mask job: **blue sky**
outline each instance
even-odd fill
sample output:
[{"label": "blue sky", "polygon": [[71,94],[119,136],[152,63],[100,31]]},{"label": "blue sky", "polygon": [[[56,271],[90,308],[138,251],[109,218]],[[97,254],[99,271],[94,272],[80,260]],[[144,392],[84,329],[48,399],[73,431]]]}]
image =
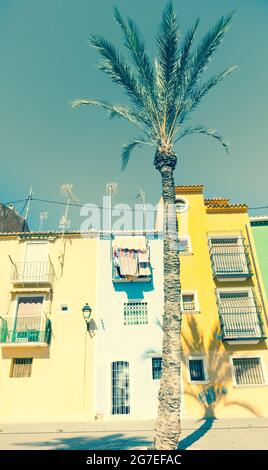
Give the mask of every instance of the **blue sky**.
[{"label": "blue sky", "polygon": [[[68,102],[77,97],[92,97],[118,101],[125,100],[119,89],[96,69],[96,52],[88,47],[87,40],[90,33],[101,33],[121,47],[122,43],[121,34],[112,17],[112,8],[116,4],[124,14],[132,16],[144,31],[149,50],[154,55],[153,41],[166,0],[97,0],[0,0],[0,52],[1,62],[0,85],[0,111],[1,115],[0,138],[1,169],[0,178],[0,200],[4,202],[24,198],[31,185],[36,198],[62,200],[59,190],[61,183],[73,183],[76,194],[81,202],[101,203],[105,185],[108,181],[118,181],[119,188],[115,201],[128,203],[137,193],[137,187],[143,187],[149,202],[156,203],[161,191],[160,177],[153,167],[153,152],[145,148],[134,152],[126,172],[122,174],[120,167],[120,146],[136,133],[134,128],[119,120],[110,121],[101,110],[90,108],[71,110]],[[268,41],[267,33],[268,5],[267,0],[226,0],[218,2],[214,0],[174,0],[182,30],[187,29],[200,16],[201,20],[199,38],[203,35],[219,16],[235,8],[236,12],[232,27],[209,69],[209,73],[220,72],[229,65],[238,64],[239,69],[213,90],[193,116],[192,123],[217,128],[232,145],[232,154],[227,156],[217,142],[202,136],[186,139],[176,148],[179,159],[175,180],[179,184],[204,184],[207,196],[228,196],[235,202],[246,202],[251,207],[268,205],[267,190],[267,176],[268,170],[266,142],[268,115],[267,107]],[[62,207],[32,202],[30,214],[30,228],[37,229],[40,211],[48,211],[49,217],[46,228],[57,228]],[[80,222],[78,211],[71,209],[72,228],[79,228]]]}]

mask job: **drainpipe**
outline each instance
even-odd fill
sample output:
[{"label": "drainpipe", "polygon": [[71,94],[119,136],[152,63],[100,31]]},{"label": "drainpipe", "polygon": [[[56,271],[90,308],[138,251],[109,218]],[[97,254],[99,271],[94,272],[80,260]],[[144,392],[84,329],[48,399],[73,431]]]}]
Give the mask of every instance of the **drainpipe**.
[{"label": "drainpipe", "polygon": [[262,288],[259,275],[258,272],[257,265],[254,254],[253,249],[253,245],[250,234],[248,225],[246,223],[245,225],[246,231],[251,253],[254,269],[257,281],[258,290],[260,295],[262,306],[264,313],[266,321],[266,326],[268,326],[268,319],[266,306]]}]

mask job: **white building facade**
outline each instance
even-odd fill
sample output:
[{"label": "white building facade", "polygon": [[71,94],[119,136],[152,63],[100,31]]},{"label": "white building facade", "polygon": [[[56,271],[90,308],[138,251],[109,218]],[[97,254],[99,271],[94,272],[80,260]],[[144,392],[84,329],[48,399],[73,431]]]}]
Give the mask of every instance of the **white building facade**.
[{"label": "white building facade", "polygon": [[161,368],[162,330],[161,326],[163,309],[163,240],[155,233],[148,233],[144,236],[129,236],[129,234],[121,234],[110,239],[99,239],[97,283],[97,298],[96,311],[97,323],[95,361],[95,391],[94,408],[96,417],[100,419],[123,418],[148,419],[156,417],[159,383]]}]

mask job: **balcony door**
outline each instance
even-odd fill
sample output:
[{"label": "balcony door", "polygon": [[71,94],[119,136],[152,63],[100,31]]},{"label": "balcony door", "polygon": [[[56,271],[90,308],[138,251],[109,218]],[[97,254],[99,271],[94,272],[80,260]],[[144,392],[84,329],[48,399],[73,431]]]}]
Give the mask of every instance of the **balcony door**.
[{"label": "balcony door", "polygon": [[45,279],[48,274],[48,243],[45,241],[31,241],[26,244],[26,248],[24,261],[23,272],[23,279],[30,281],[36,281]]},{"label": "balcony door", "polygon": [[251,289],[242,290],[218,291],[219,305],[222,319],[225,338],[233,339],[258,338],[262,336],[262,331],[260,325],[260,320],[258,314],[258,310],[253,293]]},{"label": "balcony door", "polygon": [[243,239],[239,237],[225,238],[210,238],[210,244],[212,248],[211,252],[213,256],[214,268],[217,273],[247,273],[248,269],[247,260],[243,243]]},{"label": "balcony door", "polygon": [[34,342],[39,341],[39,336],[42,329],[42,319],[44,296],[36,296],[30,297],[20,297],[18,298],[16,315],[14,324],[13,333],[13,342]]},{"label": "balcony door", "polygon": [[130,413],[130,402],[129,379],[129,363],[124,361],[118,361],[112,363],[112,415],[122,415]]}]

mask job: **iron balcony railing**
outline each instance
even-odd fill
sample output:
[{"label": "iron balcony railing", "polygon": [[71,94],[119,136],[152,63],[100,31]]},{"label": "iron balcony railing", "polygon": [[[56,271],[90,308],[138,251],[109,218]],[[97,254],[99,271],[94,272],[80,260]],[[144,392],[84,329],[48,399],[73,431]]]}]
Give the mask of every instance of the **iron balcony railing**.
[{"label": "iron balcony railing", "polygon": [[250,277],[253,275],[251,268],[249,256],[246,246],[228,245],[220,244],[218,245],[212,245],[210,248],[210,253],[211,261],[213,272],[215,277],[225,277],[223,278],[241,277],[245,278]]},{"label": "iron balcony railing", "polygon": [[52,284],[55,276],[54,269],[52,264],[50,260],[46,261],[21,262],[13,262],[12,270],[11,275],[11,281],[14,283],[45,283]]},{"label": "iron balcony railing", "polygon": [[112,278],[113,282],[150,282],[152,278],[151,269],[150,267],[150,274],[146,275],[132,276],[128,276],[122,275],[121,276],[120,271],[117,266],[116,267],[113,261],[112,266]]},{"label": "iron balcony railing", "polygon": [[257,306],[244,306],[234,307],[236,306],[229,307],[221,306],[219,303],[219,314],[223,340],[231,341],[240,340],[262,340],[266,338],[263,328],[263,324],[261,318],[261,307]]},{"label": "iron balcony railing", "polygon": [[24,317],[25,316],[5,319],[0,317],[0,343],[5,344],[14,344],[39,343],[45,343],[49,344],[51,337],[51,321],[44,315],[38,316]]}]

